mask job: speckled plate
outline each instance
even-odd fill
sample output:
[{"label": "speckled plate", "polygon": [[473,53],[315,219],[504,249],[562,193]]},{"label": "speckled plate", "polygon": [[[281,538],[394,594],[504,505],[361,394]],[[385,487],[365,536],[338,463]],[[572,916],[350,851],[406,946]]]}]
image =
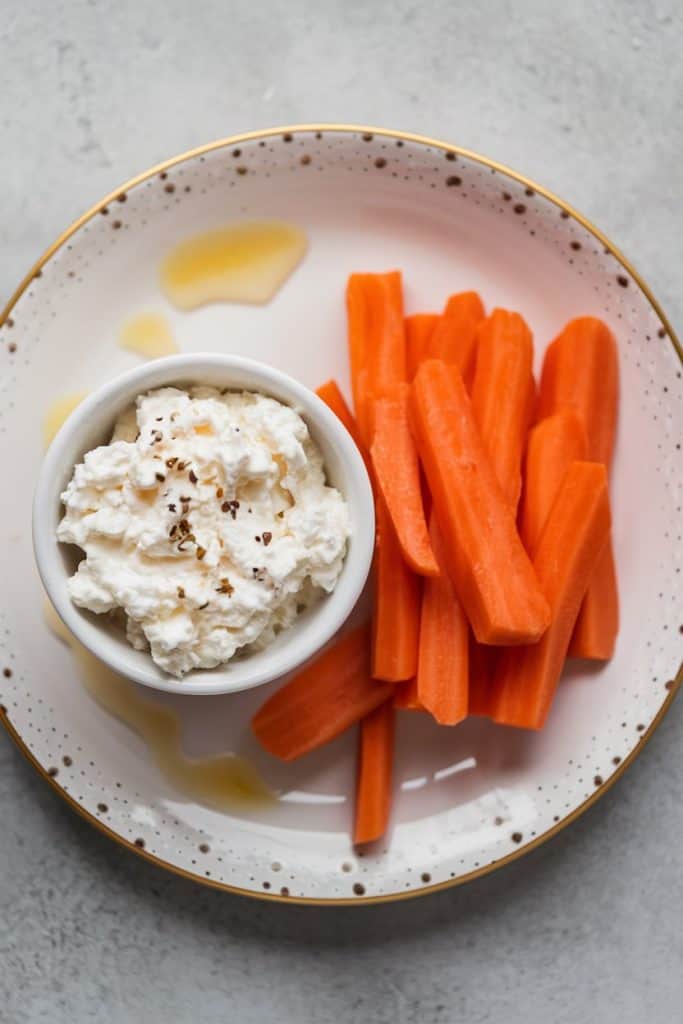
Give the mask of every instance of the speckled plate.
[{"label": "speckled plate", "polygon": [[[683,383],[680,347],[649,290],[605,237],[559,199],[496,163],[436,141],[395,132],[339,126],[308,126],[249,134],[206,146],[150,170],[107,197],[69,229],[34,266],[0,318],[2,495],[3,607],[0,628],[0,718],[28,758],[67,801],[111,837],[160,865],[218,887],[268,898],[337,903],[397,898],[455,884],[492,870],[544,841],[576,818],[623,772],[661,718],[674,694],[681,651],[681,497]],[[408,310],[438,309],[449,291],[478,288],[486,302],[521,309],[534,329],[538,362],[547,343],[567,319],[582,312],[606,318],[619,340],[623,397],[613,481],[614,530],[621,585],[622,627],[613,663],[596,669],[576,662],[567,671],[547,728],[540,736],[503,730],[481,719],[441,730],[422,715],[400,713],[394,817],[387,840],[361,858],[350,843],[355,736],[349,734],[301,763],[284,767],[256,749],[247,724],[266,691],[217,698],[151,697],[179,714],[183,751],[193,758],[232,751],[247,758],[274,795],[267,801],[238,800],[219,812],[180,789],[139,737],[99,707],[83,684],[72,651],[47,630],[29,539],[32,488],[43,451],[40,420],[44,409],[65,393],[91,389],[136,361],[116,344],[122,320],[145,309],[167,314],[182,351],[225,350],[269,361],[312,387],[333,374],[347,385],[343,289],[350,270],[404,268]],[[187,314],[172,310],[161,295],[157,268],[171,245],[190,233],[244,218],[283,218],[306,228],[311,243],[307,258],[266,307],[215,305]]]}]

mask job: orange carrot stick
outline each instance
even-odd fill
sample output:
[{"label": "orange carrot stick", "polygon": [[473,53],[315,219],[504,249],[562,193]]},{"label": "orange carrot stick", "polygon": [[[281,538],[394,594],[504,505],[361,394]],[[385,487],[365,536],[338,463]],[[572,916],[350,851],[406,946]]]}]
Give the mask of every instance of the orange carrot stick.
[{"label": "orange carrot stick", "polygon": [[534,645],[506,649],[501,654],[494,677],[492,697],[493,717],[498,723],[539,730],[545,722],[561,673],[573,627],[593,570],[609,534],[610,516],[606,468],[599,463],[573,462],[569,467],[542,532],[534,562],[534,567],[553,612],[553,621],[541,640]]},{"label": "orange carrot stick", "polygon": [[431,546],[424,513],[418,456],[410,428],[408,415],[409,385],[403,384],[393,389],[388,396],[375,401],[374,430],[371,453],[375,476],[394,527],[404,557],[411,568],[420,575],[431,576],[438,575],[439,569]]},{"label": "orange carrot stick", "polygon": [[469,655],[469,704],[468,711],[470,715],[485,716],[491,716],[491,687],[496,661],[500,654],[501,648],[493,647],[479,644],[470,632]]},{"label": "orange carrot stick", "polygon": [[316,393],[337,416],[355,442],[370,472],[371,466],[369,455],[361,437],[360,431],[353,415],[337,383],[333,378],[316,388]]},{"label": "orange carrot stick", "polygon": [[530,433],[526,454],[523,495],[520,510],[520,534],[528,552],[533,557],[544,525],[566,472],[572,462],[586,459],[586,442],[585,431],[578,415],[573,410],[565,410],[540,421]]},{"label": "orange carrot stick", "polygon": [[427,357],[430,340],[440,318],[438,314],[424,313],[418,313],[405,318],[407,355],[407,364],[408,380],[412,379],[421,361]]},{"label": "orange carrot stick", "polygon": [[468,658],[469,624],[445,567],[445,555],[435,515],[433,511],[430,520],[430,535],[432,546],[442,571],[441,576],[424,580],[421,617],[417,679],[417,694],[419,702],[442,725],[453,725],[466,718],[468,707]]},{"label": "orange carrot stick", "polygon": [[369,444],[371,436],[366,414],[368,397],[380,397],[395,384],[407,381],[405,326],[403,314],[402,281],[400,272],[395,271],[383,274],[351,274],[347,287],[348,337],[354,407],[358,424],[365,442]]},{"label": "orange carrot stick", "polygon": [[356,422],[336,380],[330,379],[316,389],[316,393],[335,414],[355,441],[360,450],[362,443]]},{"label": "orange carrot stick", "polygon": [[615,438],[618,402],[618,358],[615,340],[608,327],[600,320],[590,317],[583,317],[571,320],[548,348],[544,357],[539,396],[538,418],[542,419],[564,409],[573,409],[583,421],[588,443],[587,456],[590,460],[610,465]]},{"label": "orange carrot stick", "polygon": [[394,693],[393,704],[395,708],[406,710],[416,710],[423,711],[424,709],[418,697],[416,679],[406,681],[396,684]]},{"label": "orange carrot stick", "polygon": [[370,626],[366,625],[344,635],[268,699],[252,719],[252,728],[261,745],[272,754],[286,761],[293,760],[327,743],[392,696],[393,687],[377,683],[370,675]]},{"label": "orange carrot stick", "polygon": [[619,608],[616,569],[611,534],[596,565],[579,614],[569,646],[569,657],[585,658],[593,660],[608,661],[613,655],[619,628]]},{"label": "orange carrot stick", "polygon": [[357,771],[357,786],[354,833],[354,843],[361,844],[375,841],[385,833],[390,816],[395,723],[395,715],[391,699],[379,706],[361,721]]},{"label": "orange carrot stick", "polygon": [[369,361],[370,341],[369,337],[365,282],[368,275],[355,274],[350,276],[347,286],[346,295],[348,345],[351,385],[355,415],[362,435],[365,440],[366,434],[364,416],[370,382],[369,377]]},{"label": "orange carrot stick", "polygon": [[476,334],[476,366],[471,394],[473,411],[483,441],[504,494],[512,509],[516,512],[521,486],[521,464],[527,433],[533,398],[533,344],[530,330],[520,314],[496,308],[490,316],[479,324]]},{"label": "orange carrot stick", "polygon": [[475,361],[477,326],[485,317],[484,307],[478,294],[471,291],[452,295],[448,301],[430,340],[428,351],[430,357],[440,359],[449,364],[457,366],[468,388],[471,384]]},{"label": "orange carrot stick", "polygon": [[431,360],[422,364],[412,385],[411,408],[415,438],[431,492],[443,541],[448,570],[477,639],[482,643],[509,644],[535,642],[543,634],[550,622],[550,611],[518,535],[511,510],[500,489],[477,428],[461,374],[439,361]]},{"label": "orange carrot stick", "polygon": [[[583,317],[571,321],[549,347],[544,360],[539,400],[539,412],[542,416],[568,408],[574,409],[582,420],[587,436],[587,458],[610,466],[616,431],[618,404],[618,354],[615,340],[608,327],[597,318]],[[619,607],[614,556],[610,538],[592,579],[579,615],[569,650],[569,656],[608,660],[613,653],[619,626]]]},{"label": "orange carrot stick", "polygon": [[398,682],[411,679],[415,676],[417,666],[421,594],[420,580],[405,563],[390,518],[381,496],[376,502],[377,529],[378,537],[375,557],[372,673],[374,678],[390,682]]}]

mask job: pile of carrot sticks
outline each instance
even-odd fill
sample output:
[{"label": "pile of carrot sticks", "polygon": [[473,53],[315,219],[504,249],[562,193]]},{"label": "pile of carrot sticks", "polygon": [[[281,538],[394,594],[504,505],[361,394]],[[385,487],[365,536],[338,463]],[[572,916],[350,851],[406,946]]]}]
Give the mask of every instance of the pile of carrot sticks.
[{"label": "pile of carrot sticks", "polygon": [[533,375],[533,335],[520,313],[497,308],[488,314],[475,291],[451,295],[442,313],[404,315],[401,273],[352,274],[347,285],[348,337],[353,413],[333,379],[317,392],[342,421],[365,459],[374,489],[377,525],[372,623],[345,633],[266,702],[253,719],[253,730],[265,749],[284,760],[293,760],[326,743],[348,728],[360,723],[354,841],[362,845],[382,837],[390,817],[396,707],[430,714],[438,724],[452,727],[471,715],[485,716],[502,725],[538,730],[545,724],[567,657],[604,661],[612,657],[618,630],[618,602],[608,489],[618,409],[618,364],[616,343],[606,324],[591,316],[571,320],[546,349],[538,388]]}]

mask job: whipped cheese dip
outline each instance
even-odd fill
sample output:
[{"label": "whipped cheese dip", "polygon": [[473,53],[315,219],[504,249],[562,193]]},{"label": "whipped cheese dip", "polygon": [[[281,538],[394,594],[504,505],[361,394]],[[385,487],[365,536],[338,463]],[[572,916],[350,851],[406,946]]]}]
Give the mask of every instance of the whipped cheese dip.
[{"label": "whipped cheese dip", "polygon": [[124,611],[128,639],[136,649],[149,650],[156,665],[178,678],[193,669],[219,666],[250,645],[265,646],[318,597],[333,590],[341,571],[350,530],[347,504],[338,490],[326,485],[322,455],[297,411],[262,394],[195,387],[186,391],[167,386],[140,396],[118,420],[110,443],[87,452],[62,495],[65,513],[56,532],[60,541],[77,545],[86,553],[67,585],[72,602],[95,613]]}]

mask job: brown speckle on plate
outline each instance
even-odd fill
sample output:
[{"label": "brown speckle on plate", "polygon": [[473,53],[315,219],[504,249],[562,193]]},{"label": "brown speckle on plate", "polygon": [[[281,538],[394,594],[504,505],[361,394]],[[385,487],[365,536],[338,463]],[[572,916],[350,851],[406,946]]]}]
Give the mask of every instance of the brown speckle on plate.
[{"label": "brown speckle on plate", "polygon": [[446,185],[450,187],[459,186],[462,184],[462,180],[460,176],[454,175],[450,175],[446,180]]},{"label": "brown speckle on plate", "polygon": [[144,849],[145,847],[145,841],[142,837],[137,837],[134,841],[134,845],[140,849]]},{"label": "brown speckle on plate", "polygon": [[64,755],[62,759],[64,766],[69,767],[73,764],[73,762],[72,758],[68,755]]},{"label": "brown speckle on plate", "polygon": [[628,287],[628,279],[625,275],[617,275],[617,281],[620,286],[624,288]]},{"label": "brown speckle on plate", "polygon": [[522,842],[523,837],[522,833],[518,832],[514,832],[511,836],[512,841],[518,844]]},{"label": "brown speckle on plate", "polygon": [[353,884],[353,890],[354,894],[359,895],[365,895],[365,886],[361,883],[358,882]]},{"label": "brown speckle on plate", "polygon": [[11,678],[12,676],[12,672],[11,668],[7,667],[6,667],[4,668],[3,669],[3,676],[6,678]]}]

